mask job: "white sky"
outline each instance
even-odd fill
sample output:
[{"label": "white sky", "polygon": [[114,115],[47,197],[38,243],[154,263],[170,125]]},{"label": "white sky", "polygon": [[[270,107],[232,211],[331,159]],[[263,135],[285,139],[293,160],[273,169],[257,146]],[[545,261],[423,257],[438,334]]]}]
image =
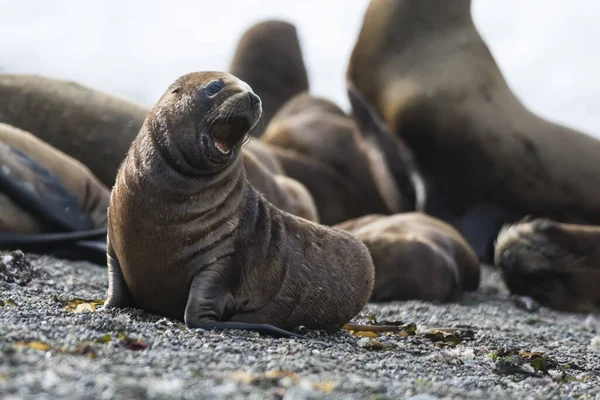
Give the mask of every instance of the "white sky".
[{"label": "white sky", "polygon": [[[0,0],[0,71],[20,73],[35,73],[74,81],[151,105],[174,79],[188,72],[202,70],[227,70],[239,36],[252,24],[266,18],[281,18],[294,23],[298,27],[313,93],[331,98],[346,108],[347,102],[344,90],[345,70],[368,0],[189,0],[169,1],[147,0],[106,0],[95,2],[68,0]],[[474,0],[473,10],[475,22],[497,60],[511,87],[526,105],[542,116],[600,137],[600,69],[597,65],[600,55],[600,2],[593,0],[566,1],[562,0]]]}]

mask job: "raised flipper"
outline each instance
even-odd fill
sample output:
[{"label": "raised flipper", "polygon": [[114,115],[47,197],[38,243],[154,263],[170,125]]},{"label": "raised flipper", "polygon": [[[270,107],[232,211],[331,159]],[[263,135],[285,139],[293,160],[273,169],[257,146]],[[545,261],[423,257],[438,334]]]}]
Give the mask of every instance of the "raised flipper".
[{"label": "raised flipper", "polygon": [[129,307],[134,305],[131,295],[124,278],[119,261],[108,238],[106,246],[105,258],[108,266],[108,295],[103,307],[108,308],[112,307],[117,308],[122,308]]},{"label": "raised flipper", "polygon": [[[379,117],[373,106],[369,104],[359,91],[351,82],[347,80],[347,92],[352,111],[352,115],[364,139],[372,143],[383,154],[386,165],[397,186],[399,193],[401,211],[421,211],[425,202],[425,187],[421,178],[414,155],[402,141],[389,132],[385,124]],[[384,194],[391,188],[380,187]]]},{"label": "raised flipper", "polygon": [[191,328],[199,328],[209,330],[229,330],[227,329],[255,331],[262,335],[267,335],[279,338],[304,338],[304,336],[293,333],[268,324],[236,322],[232,321],[220,321],[225,311],[229,295],[229,289],[226,281],[221,273],[216,271],[216,266],[215,268],[203,270],[193,279],[190,289],[188,301],[186,306],[184,318],[186,325]]},{"label": "raised flipper", "polygon": [[80,209],[79,202],[62,184],[58,178],[37,162],[19,150],[5,144],[0,144],[0,191],[26,211],[48,224],[57,231],[65,231],[69,232],[90,230],[94,228],[94,223],[90,217]]}]

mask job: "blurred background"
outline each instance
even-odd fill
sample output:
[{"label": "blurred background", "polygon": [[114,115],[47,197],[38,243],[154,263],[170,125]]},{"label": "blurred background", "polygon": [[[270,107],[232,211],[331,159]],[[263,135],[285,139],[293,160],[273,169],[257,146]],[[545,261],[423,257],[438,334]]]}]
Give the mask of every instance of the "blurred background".
[{"label": "blurred background", "polygon": [[[281,18],[297,25],[313,94],[330,97],[346,109],[345,72],[349,56],[360,27],[369,0],[304,0],[300,2],[277,0],[190,0],[169,1],[149,0],[106,0],[95,2],[68,0],[0,0],[0,72],[32,73],[70,80],[148,105],[153,104],[173,80],[186,73],[199,70],[227,70],[239,37],[252,24],[268,18]],[[578,0],[572,3],[561,0],[473,0],[472,10],[476,26],[491,50],[512,89],[531,110],[547,118],[600,138],[600,72],[597,63],[600,55],[600,3],[596,0]]]}]

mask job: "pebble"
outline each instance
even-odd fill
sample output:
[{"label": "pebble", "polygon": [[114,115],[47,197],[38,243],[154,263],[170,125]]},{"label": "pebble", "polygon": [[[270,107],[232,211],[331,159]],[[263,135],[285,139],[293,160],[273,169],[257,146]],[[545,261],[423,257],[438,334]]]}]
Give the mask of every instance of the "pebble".
[{"label": "pebble", "polygon": [[[0,307],[0,392],[3,398],[81,398],[82,393],[91,398],[217,398],[250,399],[276,398],[291,399],[377,399],[408,398],[414,400],[458,398],[474,399],[485,398],[497,399],[594,398],[600,379],[596,371],[600,371],[600,336],[598,320],[589,316],[555,312],[543,307],[535,311],[535,323],[526,320],[528,313],[519,309],[497,280],[488,280],[480,290],[466,295],[455,304],[432,304],[418,301],[369,304],[355,320],[360,323],[366,317],[417,324],[420,330],[469,325],[476,337],[446,348],[423,337],[380,336],[377,340],[392,347],[385,350],[372,350],[362,347],[368,340],[342,332],[329,336],[321,332],[304,331],[308,339],[278,340],[253,333],[232,331],[216,332],[187,328],[181,322],[146,313],[137,309],[107,310],[78,314],[68,312],[51,297],[60,294],[85,299],[106,298],[106,269],[85,263],[66,262],[52,258],[27,255],[32,268],[32,280],[25,285],[0,279],[0,300],[10,299],[18,305]],[[575,380],[558,382],[550,376],[525,378],[517,375],[501,375],[494,373],[493,353],[512,346],[525,351],[540,350],[561,363],[574,363],[583,370],[566,370]],[[51,350],[39,350],[13,344],[19,342],[39,341],[52,346]],[[118,337],[120,333],[144,343],[147,348],[133,349]],[[88,344],[93,354],[74,351],[83,344]],[[103,344],[96,340],[108,334],[111,340]],[[284,371],[285,375],[272,376],[273,371]]]}]

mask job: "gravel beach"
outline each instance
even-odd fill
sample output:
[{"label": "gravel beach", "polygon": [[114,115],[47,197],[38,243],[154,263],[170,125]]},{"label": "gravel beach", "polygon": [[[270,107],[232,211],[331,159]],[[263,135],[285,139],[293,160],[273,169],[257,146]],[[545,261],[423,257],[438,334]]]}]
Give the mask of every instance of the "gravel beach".
[{"label": "gravel beach", "polygon": [[393,321],[405,327],[392,335],[361,337],[344,330],[331,336],[318,332],[305,332],[307,339],[274,339],[249,332],[209,332],[187,329],[182,323],[132,309],[103,311],[101,302],[107,294],[106,269],[87,263],[16,253],[0,254],[0,397],[7,399],[29,398],[106,399],[120,398],[253,399],[483,399],[583,399],[600,398],[600,316],[559,313],[524,302],[519,304],[506,291],[494,270],[484,265],[484,279],[478,292],[465,295],[458,303],[441,305],[415,301],[368,305],[354,322]]}]

